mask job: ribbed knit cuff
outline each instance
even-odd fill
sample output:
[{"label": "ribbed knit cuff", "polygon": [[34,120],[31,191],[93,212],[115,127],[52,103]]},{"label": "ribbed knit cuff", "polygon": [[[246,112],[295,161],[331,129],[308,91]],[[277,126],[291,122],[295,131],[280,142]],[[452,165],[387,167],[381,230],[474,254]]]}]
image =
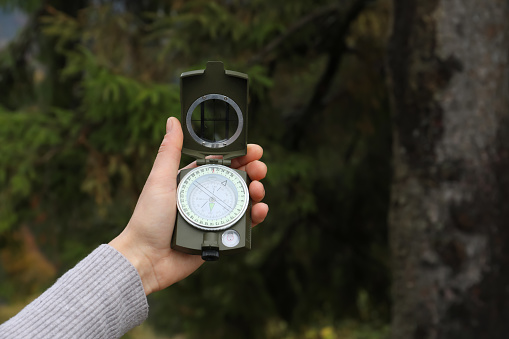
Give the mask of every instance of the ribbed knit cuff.
[{"label": "ribbed knit cuff", "polygon": [[109,245],[101,245],[72,269],[62,276],[54,285],[7,322],[0,326],[0,338],[119,338],[132,328],[141,324],[148,317],[148,305],[141,280],[136,270],[125,257]]}]

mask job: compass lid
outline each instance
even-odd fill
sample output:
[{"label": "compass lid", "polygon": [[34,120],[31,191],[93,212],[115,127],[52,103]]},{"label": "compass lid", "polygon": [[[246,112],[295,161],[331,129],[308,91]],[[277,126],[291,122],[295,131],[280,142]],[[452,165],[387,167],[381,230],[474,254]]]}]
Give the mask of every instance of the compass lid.
[{"label": "compass lid", "polygon": [[208,155],[223,155],[224,160],[247,154],[248,88],[248,75],[224,69],[223,63],[219,61],[209,61],[205,69],[182,73],[180,92],[182,125],[184,136],[183,148],[182,152],[196,158],[203,158]]}]

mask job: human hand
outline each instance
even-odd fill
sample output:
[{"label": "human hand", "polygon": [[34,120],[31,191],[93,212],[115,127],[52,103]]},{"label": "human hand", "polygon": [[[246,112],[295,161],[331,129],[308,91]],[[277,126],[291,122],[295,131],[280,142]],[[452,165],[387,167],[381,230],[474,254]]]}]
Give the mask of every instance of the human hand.
[{"label": "human hand", "polygon": [[[165,288],[183,279],[196,270],[204,262],[199,255],[191,255],[172,250],[170,246],[177,211],[176,202],[177,177],[181,154],[183,138],[180,122],[175,118],[169,118],[166,127],[166,134],[160,147],[152,169],[146,182],[129,223],[120,235],[113,239],[109,244],[125,256],[137,270],[141,278],[146,295]],[[252,181],[249,187],[250,196],[253,203],[251,214],[253,226],[263,222],[268,212],[268,206],[261,202],[265,193],[263,184],[258,181],[265,177],[267,170],[266,165],[260,161],[263,151],[260,146],[249,144],[246,155],[232,160],[231,167],[246,171]],[[194,162],[185,168],[197,167]]]}]

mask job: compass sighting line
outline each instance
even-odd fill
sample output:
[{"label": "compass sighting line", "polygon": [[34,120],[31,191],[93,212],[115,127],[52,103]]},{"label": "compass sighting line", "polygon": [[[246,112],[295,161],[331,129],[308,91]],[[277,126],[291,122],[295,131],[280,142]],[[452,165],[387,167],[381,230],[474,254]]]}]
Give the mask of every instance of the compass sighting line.
[{"label": "compass sighting line", "polygon": [[[233,208],[228,205],[204,187],[199,183],[195,181],[196,182],[193,182],[194,185],[205,193],[212,194],[212,195],[221,206],[231,212],[232,210],[233,212]],[[209,196],[210,198],[210,195]]]}]

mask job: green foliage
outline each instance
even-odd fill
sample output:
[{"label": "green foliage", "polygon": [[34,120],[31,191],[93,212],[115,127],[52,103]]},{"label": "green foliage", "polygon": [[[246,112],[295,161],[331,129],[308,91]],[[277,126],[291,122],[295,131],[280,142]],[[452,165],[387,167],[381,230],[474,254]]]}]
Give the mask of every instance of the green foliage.
[{"label": "green foliage", "polygon": [[17,9],[28,12],[31,12],[35,10],[41,6],[41,1],[39,0],[26,0],[22,1],[14,0],[0,0],[0,9],[2,9],[8,11],[16,10]]},{"label": "green foliage", "polygon": [[[388,21],[386,2],[382,1],[350,17],[351,2],[311,1],[190,1],[50,2],[50,6],[32,16],[42,29],[31,27],[0,54],[0,237],[26,224],[45,253],[63,272],[100,243],[109,241],[125,226],[153,161],[169,115],[180,117],[179,73],[203,67],[208,59],[224,60],[226,67],[250,75],[250,142],[260,143],[265,149],[264,160],[269,167],[265,183],[270,212],[267,221],[254,232],[254,250],[244,256],[226,257],[217,264],[206,265],[190,278],[150,297],[151,311],[149,322],[157,331],[170,334],[185,333],[187,337],[236,338],[386,338],[388,313],[388,269],[386,225],[390,175],[390,127],[383,73],[384,32]],[[347,46],[337,57],[338,46]],[[344,24],[350,28],[341,36]]]}]

